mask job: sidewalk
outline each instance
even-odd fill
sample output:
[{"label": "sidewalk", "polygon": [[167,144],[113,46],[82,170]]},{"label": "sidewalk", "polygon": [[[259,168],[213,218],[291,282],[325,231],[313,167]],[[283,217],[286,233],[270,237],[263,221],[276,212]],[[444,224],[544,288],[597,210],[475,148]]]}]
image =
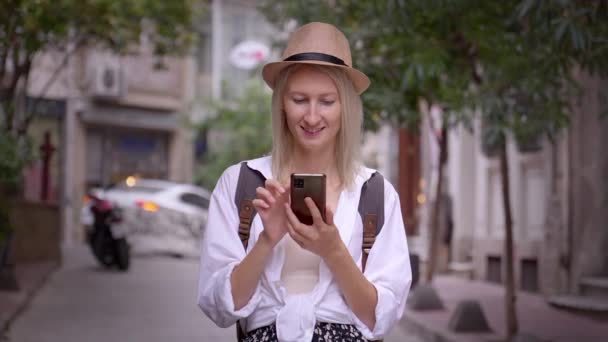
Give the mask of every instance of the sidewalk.
[{"label": "sidewalk", "polygon": [[[231,342],[235,341],[234,327],[220,328],[201,312],[196,303],[199,264],[197,260],[151,256],[133,259],[131,269],[126,273],[106,270],[99,266],[86,246],[80,245],[64,250],[64,257],[61,267],[43,282],[44,288],[38,290],[34,298],[10,325],[10,331],[3,337],[0,332],[0,342],[69,342],[134,341],[161,342],[172,341],[181,342],[204,341]],[[384,342],[424,342],[415,333],[403,326],[399,326],[385,338]],[[6,293],[0,292],[2,323],[6,322],[4,313],[8,303]],[[30,269],[30,275],[45,271]],[[26,284],[21,275],[20,282]],[[15,310],[14,304],[10,310]],[[18,297],[23,300],[22,294]]]},{"label": "sidewalk", "polygon": [[40,262],[38,263],[33,263],[19,264],[15,266],[15,270],[18,283],[20,290],[15,292],[7,291],[0,291],[0,341],[2,341],[3,336],[10,325],[20,313],[20,312],[26,308],[31,299],[48,278],[59,266],[58,262]]},{"label": "sidewalk", "polygon": [[[504,291],[502,286],[478,281],[472,281],[452,276],[436,276],[434,280],[434,286],[446,309],[441,311],[413,311],[407,308],[401,323],[416,332],[429,341],[453,342],[502,341],[506,335],[504,305]],[[608,324],[578,315],[554,308],[548,304],[542,296],[518,291],[516,300],[519,328],[521,333],[533,336],[544,341],[559,342],[570,342],[574,341],[589,342],[599,342],[608,341]],[[460,301],[472,299],[479,301],[493,333],[487,334],[454,333],[448,329],[448,324],[455,308]]]}]

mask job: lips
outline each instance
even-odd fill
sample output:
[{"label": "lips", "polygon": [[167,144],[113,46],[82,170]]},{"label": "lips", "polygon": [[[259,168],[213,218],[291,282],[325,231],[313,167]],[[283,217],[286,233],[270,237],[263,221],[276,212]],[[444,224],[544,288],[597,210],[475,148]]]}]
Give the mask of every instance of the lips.
[{"label": "lips", "polygon": [[325,129],[325,127],[317,128],[307,128],[300,126],[306,137],[316,137],[320,135],[321,131]]}]

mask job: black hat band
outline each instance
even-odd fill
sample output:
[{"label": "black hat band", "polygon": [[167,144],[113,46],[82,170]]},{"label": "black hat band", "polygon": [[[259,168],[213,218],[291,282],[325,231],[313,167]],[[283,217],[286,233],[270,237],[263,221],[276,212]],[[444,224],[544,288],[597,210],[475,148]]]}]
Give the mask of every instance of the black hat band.
[{"label": "black hat band", "polygon": [[337,57],[322,53],[318,53],[311,52],[307,53],[303,53],[295,54],[283,60],[287,62],[296,61],[304,61],[313,60],[326,62],[334,64],[343,66],[347,66],[343,60]]}]

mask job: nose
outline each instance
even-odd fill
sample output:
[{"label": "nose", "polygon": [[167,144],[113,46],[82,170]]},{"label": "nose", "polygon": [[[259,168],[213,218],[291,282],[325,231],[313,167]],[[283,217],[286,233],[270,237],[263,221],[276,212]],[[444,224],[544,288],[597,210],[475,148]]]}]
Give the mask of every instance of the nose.
[{"label": "nose", "polygon": [[314,104],[309,107],[309,109],[304,118],[304,121],[307,125],[314,126],[319,123],[320,120],[321,122],[321,116],[318,109],[317,109],[315,104]]}]

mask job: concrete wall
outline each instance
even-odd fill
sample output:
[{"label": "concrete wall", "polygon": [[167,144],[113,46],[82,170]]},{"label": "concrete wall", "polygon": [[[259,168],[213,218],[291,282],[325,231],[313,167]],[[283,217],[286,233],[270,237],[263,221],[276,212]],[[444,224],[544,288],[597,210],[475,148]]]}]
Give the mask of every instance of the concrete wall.
[{"label": "concrete wall", "polygon": [[62,63],[64,58],[64,53],[49,51],[45,53],[37,55],[34,60],[29,82],[28,95],[35,97],[42,96],[49,99],[65,99],[70,96],[71,91],[70,72],[68,67],[64,67],[55,77],[53,82],[47,87],[49,81],[53,76],[58,68]]},{"label": "concrete wall", "polygon": [[365,132],[362,147],[362,158],[365,165],[375,169],[382,173],[385,178],[391,182],[396,189],[398,185],[398,141],[398,129],[386,124],[381,126],[377,132]]},{"label": "concrete wall", "polygon": [[194,159],[194,138],[192,132],[185,130],[178,130],[172,137],[169,143],[169,180],[181,182],[191,182],[193,177]]},{"label": "concrete wall", "polygon": [[476,171],[476,158],[477,138],[463,127],[460,127],[449,132],[449,139],[448,164],[446,167],[446,172],[449,180],[448,185],[448,194],[452,199],[453,231],[452,238],[451,261],[466,262],[471,260],[472,256],[472,246],[475,224],[476,193],[475,189]]},{"label": "concrete wall", "polygon": [[40,203],[26,202],[17,202],[13,207],[11,214],[11,222],[15,232],[12,248],[12,253],[16,263],[47,261],[59,261],[61,258],[60,243],[61,239],[61,222],[59,206]]},{"label": "concrete wall", "polygon": [[194,75],[196,71],[196,65],[192,57],[165,57],[161,59],[153,54],[148,48],[142,47],[137,55],[119,56],[111,52],[97,49],[89,49],[78,62],[83,64],[78,68],[84,70],[84,75],[79,76],[87,81],[83,83],[86,95],[93,98],[97,96],[94,83],[100,74],[100,70],[108,68],[119,71],[123,91],[121,95],[101,99],[105,102],[109,102],[113,104],[139,108],[147,108],[159,111],[173,112],[182,111],[188,108],[194,92]]},{"label": "concrete wall", "polygon": [[[83,204],[84,206],[83,199],[85,195],[86,187],[86,172],[87,148],[87,139],[86,125],[79,119],[75,122],[74,139],[75,143],[73,147],[74,155],[73,159],[74,163],[70,166],[73,170],[72,177],[72,182],[73,186],[72,190],[73,202],[73,210],[70,218],[74,225],[71,231],[72,236],[75,241],[84,241],[84,232],[80,224],[80,214]],[[74,114],[79,117],[81,112],[78,111]]]},{"label": "concrete wall", "polygon": [[[537,263],[535,272],[538,272],[538,260],[540,256],[539,244],[542,239],[546,205],[545,196],[546,188],[545,173],[546,163],[543,152],[529,153],[519,153],[513,141],[509,141],[507,148],[509,164],[509,170],[514,239],[514,258],[516,287],[520,288],[523,274],[523,262]],[[504,275],[505,262],[503,245],[505,233],[504,218],[504,210],[500,166],[498,158],[487,158],[478,150],[477,184],[476,219],[476,224],[474,236],[474,265],[476,276],[481,279],[488,279],[488,257],[500,258],[501,270]],[[538,275],[534,281],[538,283]]]},{"label": "concrete wall", "polygon": [[569,167],[570,177],[569,194],[570,202],[568,226],[572,250],[570,257],[570,291],[576,292],[578,287],[578,281],[581,277],[597,275],[608,275],[608,154],[606,150],[608,143],[608,119],[599,119],[600,113],[608,109],[605,103],[608,81],[590,77],[579,73],[575,76],[580,80],[583,87],[583,94],[577,101],[569,132]]},{"label": "concrete wall", "polygon": [[[490,257],[498,261],[498,276],[504,278],[504,238],[505,234],[500,165],[497,157],[489,158],[482,153],[479,122],[476,122],[473,135],[462,127],[450,131],[447,173],[447,191],[452,199],[453,227],[451,260],[458,262],[472,261],[474,276],[478,279],[490,279],[488,265]],[[526,266],[526,283],[534,282],[538,284],[538,276],[530,273],[537,273],[539,268],[540,242],[543,238],[543,227],[546,209],[546,178],[547,160],[544,152],[520,153],[512,140],[507,145],[508,152],[512,218],[514,222],[515,272],[517,288],[521,286],[524,273],[524,262]]]},{"label": "concrete wall", "polygon": [[[552,145],[545,141],[540,152],[521,154],[511,141],[508,145],[511,187],[511,201],[514,224],[514,246],[516,286],[521,288],[525,262],[537,272],[538,291],[546,295],[579,291],[579,280],[587,276],[608,276],[608,153],[604,150],[608,143],[608,119],[600,119],[600,114],[607,109],[601,98],[607,98],[608,82],[580,74],[575,75],[583,86],[581,96],[574,101],[570,127],[558,135],[556,144]],[[475,277],[486,280],[492,272],[488,267],[488,258],[501,258],[500,273],[504,274],[504,219],[499,164],[497,158],[487,158],[480,154],[478,146],[474,162],[463,159],[450,159],[450,182],[456,206],[459,200],[465,202],[468,195],[465,188],[475,192],[473,256]],[[475,164],[475,178],[463,179],[461,172],[471,163]],[[456,140],[456,146],[451,146],[451,157],[462,155],[465,142]],[[460,219],[456,219],[455,236],[467,232]],[[466,163],[461,169],[458,163]]]}]

